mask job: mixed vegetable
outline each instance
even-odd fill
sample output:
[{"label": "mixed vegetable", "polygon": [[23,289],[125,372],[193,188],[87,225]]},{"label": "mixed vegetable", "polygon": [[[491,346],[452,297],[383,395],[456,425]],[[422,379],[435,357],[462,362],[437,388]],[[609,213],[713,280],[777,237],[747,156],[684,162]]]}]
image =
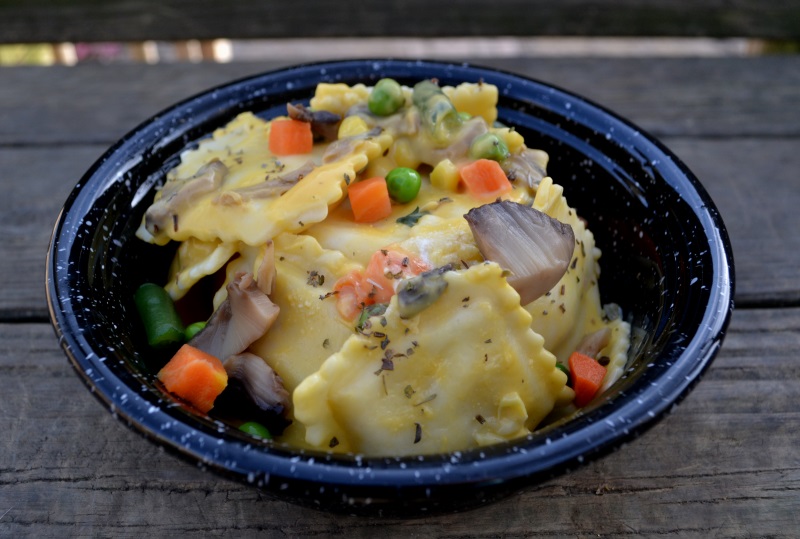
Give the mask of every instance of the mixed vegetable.
[{"label": "mixed vegetable", "polygon": [[[547,154],[528,148],[518,132],[496,123],[497,87],[478,82],[448,88],[426,79],[410,88],[384,78],[371,87],[321,83],[309,105],[287,104],[287,116],[266,121],[246,112],[184,154],[147,212],[136,235],[154,244],[180,243],[166,284],[142,284],[134,296],[150,346],[176,352],[157,374],[165,390],[200,412],[216,414],[253,437],[278,440],[300,447],[384,455],[418,454],[458,450],[514,439],[590,403],[619,377],[626,361],[630,330],[614,306],[601,306],[597,284],[599,255],[591,233],[546,172]],[[211,317],[198,316],[187,305],[208,304]],[[211,298],[197,283],[220,282]]]}]

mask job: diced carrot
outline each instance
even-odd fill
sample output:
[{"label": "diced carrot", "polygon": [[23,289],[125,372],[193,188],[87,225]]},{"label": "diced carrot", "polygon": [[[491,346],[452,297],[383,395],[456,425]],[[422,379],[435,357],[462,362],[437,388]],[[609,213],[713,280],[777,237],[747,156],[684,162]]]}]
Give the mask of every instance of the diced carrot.
[{"label": "diced carrot", "polygon": [[394,247],[378,250],[373,254],[365,271],[355,270],[340,278],[334,285],[333,289],[337,295],[337,310],[346,320],[353,320],[361,311],[364,306],[372,305],[378,303],[388,303],[395,293],[393,280],[412,277],[432,268],[417,256],[398,248]]},{"label": "diced carrot", "polygon": [[369,179],[350,184],[348,191],[351,206],[354,216],[355,222],[367,223],[371,223],[387,217],[391,214],[391,201],[389,196],[388,189],[385,179],[381,177],[374,177]]},{"label": "diced carrot", "polygon": [[568,360],[569,366],[570,376],[572,380],[575,397],[574,402],[576,406],[582,407],[589,403],[595,396],[606,374],[606,367],[602,366],[593,358],[579,352],[573,352]]},{"label": "diced carrot", "polygon": [[269,137],[269,148],[270,152],[277,156],[283,156],[310,153],[313,148],[313,136],[310,122],[304,122],[292,119],[279,119],[271,122]]},{"label": "diced carrot", "polygon": [[464,166],[460,170],[460,176],[469,193],[477,198],[495,198],[512,190],[512,186],[505,173],[499,163],[495,161],[487,159],[479,159],[469,164]]},{"label": "diced carrot", "polygon": [[184,344],[163,368],[158,372],[157,377],[169,392],[174,394],[190,404],[202,413],[206,413],[213,408],[214,400],[227,387],[228,376],[223,364],[219,359],[188,344]]},{"label": "diced carrot", "polygon": [[367,304],[368,294],[363,272],[359,270],[354,270],[337,280],[332,290],[336,293],[336,306],[338,311],[342,317],[348,320],[353,320],[360,312],[363,306]]}]

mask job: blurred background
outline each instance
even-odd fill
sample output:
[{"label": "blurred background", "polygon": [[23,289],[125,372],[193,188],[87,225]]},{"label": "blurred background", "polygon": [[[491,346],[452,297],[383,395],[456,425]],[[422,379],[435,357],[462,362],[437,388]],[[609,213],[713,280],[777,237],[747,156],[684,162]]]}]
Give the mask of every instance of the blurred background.
[{"label": "blurred background", "polygon": [[278,58],[293,63],[318,59],[322,50],[327,59],[364,57],[368,54],[373,57],[446,59],[450,60],[530,56],[535,57],[584,56],[749,56],[797,52],[797,44],[745,38],[711,39],[707,38],[547,38],[501,37],[496,38],[334,38],[233,40],[224,38],[209,40],[118,42],[99,42],[21,43],[0,45],[0,65],[8,66],[31,65],[75,65],[81,63],[118,63],[205,62],[260,61]]},{"label": "blurred background", "polygon": [[457,60],[486,58],[559,56],[749,56],[800,52],[800,1],[693,0],[617,1],[578,0],[542,1],[505,0],[501,2],[467,0],[456,3],[415,0],[368,0],[355,4],[317,0],[294,2],[240,0],[235,2],[171,0],[163,2],[151,0],[1,0],[0,5],[0,65],[74,65],[82,63],[105,63],[220,62],[277,60],[290,64],[323,57],[330,59],[361,57],[420,57]]}]

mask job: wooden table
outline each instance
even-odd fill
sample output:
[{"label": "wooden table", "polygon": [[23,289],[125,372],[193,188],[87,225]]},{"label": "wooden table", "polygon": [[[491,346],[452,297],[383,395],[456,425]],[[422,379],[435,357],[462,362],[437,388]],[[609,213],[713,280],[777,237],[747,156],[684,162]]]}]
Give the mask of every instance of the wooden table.
[{"label": "wooden table", "polygon": [[7,537],[238,535],[373,537],[377,535],[433,537],[602,536],[657,535],[663,537],[798,537],[800,533],[800,180],[800,56],[750,58],[618,59],[591,58],[483,60],[479,63],[520,72],[585,95],[628,118],[660,138],[692,168],[716,201],[732,237],[737,273],[736,310],[723,349],[702,382],[673,413],[644,435],[612,454],[568,474],[527,489],[499,503],[460,514],[405,520],[351,517],[318,512],[267,498],[255,489],[200,470],[156,448],[112,417],[88,392],[61,351],[49,323],[44,298],[45,250],[58,210],[81,175],[110,144],[146,118],[183,97],[234,78],[278,67],[276,63],[245,63],[222,65],[125,65],[64,68],[6,68],[0,70],[0,219],[3,235],[0,245],[0,472],[0,536]]}]

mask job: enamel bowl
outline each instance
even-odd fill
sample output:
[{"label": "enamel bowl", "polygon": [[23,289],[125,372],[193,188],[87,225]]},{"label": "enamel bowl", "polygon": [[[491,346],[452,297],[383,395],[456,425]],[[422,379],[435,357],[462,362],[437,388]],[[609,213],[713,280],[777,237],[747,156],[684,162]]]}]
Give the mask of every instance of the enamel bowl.
[{"label": "enamel bowl", "polygon": [[[72,191],[56,223],[47,259],[47,293],[52,322],[65,353],[91,392],[117,417],[150,440],[216,472],[250,484],[284,500],[332,511],[412,515],[463,509],[494,500],[604,454],[647,429],[681,400],[699,379],[719,349],[732,312],[733,264],[730,242],[718,211],[698,180],[670,151],[631,123],[574,94],[517,75],[479,67],[422,61],[357,60],[303,65],[243,79],[205,92],[167,109],[133,130],[97,161]],[[160,391],[154,376],[163,358],[154,358],[146,343],[132,299],[137,286],[146,281],[164,282],[173,251],[139,242],[133,235],[166,172],[177,163],[180,151],[247,109],[267,118],[284,113],[286,102],[308,101],[318,81],[372,84],[386,75],[408,85],[425,78],[437,78],[442,85],[483,80],[500,88],[499,120],[521,131],[529,147],[545,149],[550,155],[549,174],[564,187],[568,200],[588,222],[602,251],[602,301],[618,303],[634,328],[628,371],[604,396],[571,418],[516,441],[480,449],[422,457],[379,458],[301,451],[270,441],[258,442],[232,427],[176,405]]]}]

